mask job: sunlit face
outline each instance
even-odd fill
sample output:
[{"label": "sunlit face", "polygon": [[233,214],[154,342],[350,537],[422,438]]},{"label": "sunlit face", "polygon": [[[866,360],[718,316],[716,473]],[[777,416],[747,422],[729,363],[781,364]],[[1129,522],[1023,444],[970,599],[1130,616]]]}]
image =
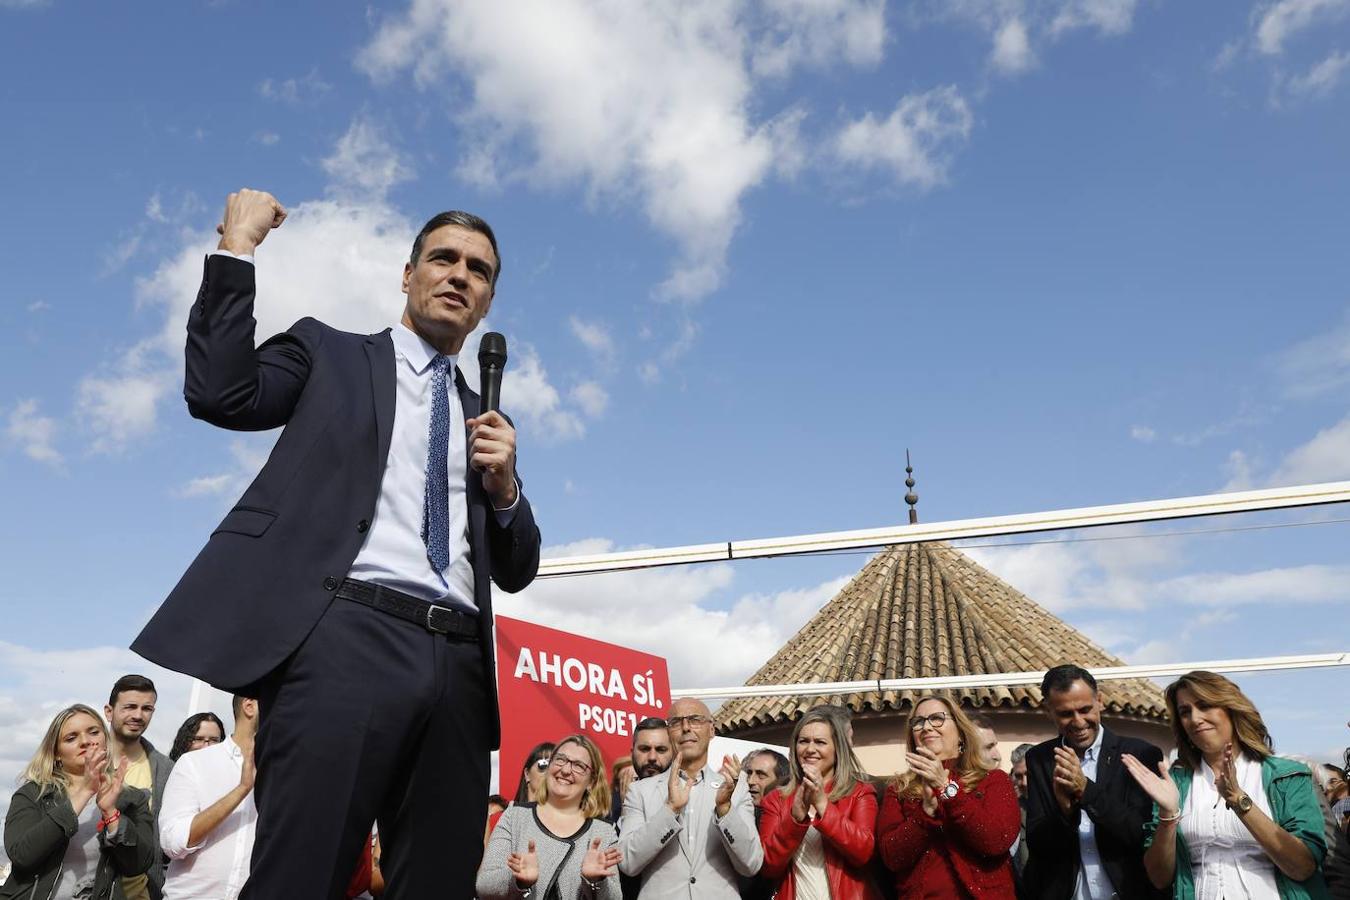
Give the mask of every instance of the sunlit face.
[{"label": "sunlit face", "polygon": [[766,753],[758,753],[746,760],[743,766],[748,788],[752,798],[753,803],[757,806],[761,803],[765,794],[777,786],[777,774],[774,757]]},{"label": "sunlit face", "polygon": [[102,724],[90,715],[81,712],[71,715],[61,727],[57,737],[55,752],[55,758],[61,769],[71,776],[83,776],[87,760],[106,746],[106,733]]},{"label": "sunlit face", "polygon": [[455,225],[446,225],[426,235],[417,263],[406,263],[402,289],[407,297],[402,323],[444,353],[459,353],[465,339],[488,313],[493,296],[493,278],[498,261],[486,234]]},{"label": "sunlit face", "polygon": [[1100,692],[1094,690],[1082,679],[1074,681],[1065,691],[1051,691],[1044,699],[1046,710],[1054,722],[1065,745],[1081,753],[1091,747],[1095,741],[1099,730],[1102,705]]},{"label": "sunlit face", "polygon": [[213,720],[205,719],[198,724],[197,729],[187,748],[187,753],[223,742],[224,737],[221,728]]},{"label": "sunlit face", "polygon": [[1233,741],[1233,726],[1228,712],[1224,707],[1210,705],[1199,699],[1190,688],[1183,686],[1176,691],[1175,699],[1177,714],[1184,731],[1196,748],[1204,755],[1221,753],[1226,745]]},{"label": "sunlit face", "polygon": [[976,732],[979,742],[979,752],[985,763],[992,768],[1001,768],[1002,758],[996,733],[991,728],[977,727]]},{"label": "sunlit face", "polygon": [[597,775],[587,750],[577,743],[563,743],[555,749],[546,773],[550,803],[565,805],[580,801],[583,794],[594,782]]},{"label": "sunlit face", "polygon": [[799,764],[803,767],[809,765],[816,767],[820,772],[823,778],[828,779],[833,773],[836,762],[836,751],[831,728],[827,723],[817,721],[805,725],[798,734],[794,750]]},{"label": "sunlit face", "polygon": [[669,768],[673,753],[669,731],[663,728],[654,728],[640,731],[636,733],[631,753],[633,765],[638,778],[644,778],[664,772]]},{"label": "sunlit face", "polygon": [[691,762],[705,756],[713,735],[713,723],[707,707],[698,700],[683,698],[674,702],[671,707],[671,713],[667,720],[669,724],[669,734],[682,761]]},{"label": "sunlit face", "polygon": [[139,739],[151,723],[155,709],[156,694],[152,692],[134,691],[123,691],[118,694],[115,703],[105,706],[105,713],[112,733],[120,740],[128,742]]},{"label": "sunlit face", "polygon": [[950,711],[944,703],[935,699],[928,699],[919,703],[910,721],[910,741],[914,747],[922,747],[932,751],[939,760],[955,759],[960,751],[960,733]]},{"label": "sunlit face", "polygon": [[1027,781],[1028,777],[1027,762],[1024,758],[1012,766],[1012,777],[1016,791],[1019,797],[1025,798],[1027,794]]}]

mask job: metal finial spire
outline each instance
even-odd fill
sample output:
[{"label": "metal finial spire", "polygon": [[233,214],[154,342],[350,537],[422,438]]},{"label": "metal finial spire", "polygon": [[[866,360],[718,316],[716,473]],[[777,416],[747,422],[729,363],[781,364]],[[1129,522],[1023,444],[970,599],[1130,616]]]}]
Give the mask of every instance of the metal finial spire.
[{"label": "metal finial spire", "polygon": [[917,524],[918,520],[916,507],[919,497],[913,490],[916,483],[913,477],[913,468],[911,463],[909,450],[907,447],[906,452],[906,469],[907,477],[905,480],[905,484],[908,490],[903,500],[909,505],[909,524]]}]

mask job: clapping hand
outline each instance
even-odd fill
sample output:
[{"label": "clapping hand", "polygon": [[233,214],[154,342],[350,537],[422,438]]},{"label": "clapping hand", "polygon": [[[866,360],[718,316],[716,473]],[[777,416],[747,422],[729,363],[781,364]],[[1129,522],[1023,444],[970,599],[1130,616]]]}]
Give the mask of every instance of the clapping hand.
[{"label": "clapping hand", "polygon": [[819,818],[824,815],[828,804],[828,797],[824,783],[824,778],[816,764],[802,764],[802,771],[803,783],[807,790],[806,802],[811,806],[808,812],[813,818]]},{"label": "clapping hand", "polygon": [[734,755],[725,755],[719,771],[722,781],[718,788],[715,799],[715,814],[720,818],[726,815],[730,809],[731,799],[739,778],[741,770],[740,759]]},{"label": "clapping hand", "polygon": [[1053,790],[1063,812],[1069,812],[1076,803],[1080,802],[1086,787],[1087,778],[1082,769],[1081,762],[1075,752],[1064,746],[1055,746],[1054,753]]},{"label": "clapping hand", "polygon": [[582,862],[581,873],[584,878],[591,882],[599,881],[613,874],[615,868],[622,860],[622,852],[616,847],[611,847],[601,851],[600,847],[602,842],[601,838],[596,837],[591,842]]},{"label": "clapping hand", "polygon": [[519,886],[526,887],[533,886],[538,880],[539,875],[538,860],[535,841],[530,840],[524,853],[511,853],[507,859],[507,865]]},{"label": "clapping hand", "polygon": [[1158,806],[1159,819],[1172,819],[1179,813],[1179,791],[1169,775],[1166,762],[1160,760],[1158,764],[1158,774],[1154,774],[1148,767],[1131,754],[1122,754],[1121,759],[1127,770],[1144,791]]},{"label": "clapping hand", "polygon": [[669,771],[668,782],[668,804],[676,814],[680,813],[687,804],[690,796],[690,785],[685,779],[681,767],[682,752],[677,748],[673,757]]},{"label": "clapping hand", "polygon": [[1223,758],[1215,773],[1214,786],[1222,801],[1230,807],[1235,805],[1244,793],[1238,781],[1232,742],[1225,745]]},{"label": "clapping hand", "polygon": [[244,792],[245,797],[253,789],[256,778],[256,769],[254,749],[251,746],[247,753],[244,755],[239,786]]}]

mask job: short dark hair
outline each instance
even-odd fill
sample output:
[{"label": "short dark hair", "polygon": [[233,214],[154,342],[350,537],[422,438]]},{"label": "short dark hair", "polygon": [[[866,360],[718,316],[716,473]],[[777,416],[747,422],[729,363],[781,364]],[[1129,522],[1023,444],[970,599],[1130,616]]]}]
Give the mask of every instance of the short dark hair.
[{"label": "short dark hair", "polygon": [[246,700],[252,699],[241,694],[235,694],[232,698],[232,702],[231,707],[234,720],[237,724],[242,716],[243,706]]},{"label": "short dark hair", "polygon": [[1076,681],[1084,681],[1093,692],[1097,691],[1097,681],[1089,671],[1075,664],[1061,664],[1049,669],[1044,676],[1040,686],[1043,699],[1047,699],[1050,693],[1068,691]]},{"label": "short dark hair", "polygon": [[510,804],[501,794],[491,794],[488,798],[488,805],[496,805],[505,808]]},{"label": "short dark hair", "polygon": [[148,692],[157,695],[157,691],[152,680],[144,676],[136,674],[129,674],[121,677],[114,684],[110,693],[109,706],[115,706],[119,695],[124,692]]},{"label": "short dark hair", "polygon": [[639,721],[633,729],[633,741],[635,745],[638,733],[651,730],[668,730],[668,724],[665,719],[657,717],[648,717]]},{"label": "short dark hair", "polygon": [[746,755],[744,763],[748,764],[753,757],[767,755],[773,757],[775,773],[775,786],[780,786],[786,783],[790,775],[790,765],[788,759],[782,754],[767,747],[752,751]]},{"label": "short dark hair", "polygon": [[502,266],[501,256],[493,230],[487,222],[474,214],[458,210],[452,210],[439,213],[426,222],[414,240],[410,256],[410,262],[414,267],[418,263],[426,237],[437,229],[452,225],[483,234],[488,240],[496,258],[491,281],[494,288],[500,275]]}]

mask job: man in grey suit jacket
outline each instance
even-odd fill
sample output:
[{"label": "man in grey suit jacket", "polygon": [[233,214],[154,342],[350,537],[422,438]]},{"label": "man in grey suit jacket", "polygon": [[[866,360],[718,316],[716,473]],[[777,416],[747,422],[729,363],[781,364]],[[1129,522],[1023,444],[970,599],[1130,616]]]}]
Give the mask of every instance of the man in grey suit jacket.
[{"label": "man in grey suit jacket", "polygon": [[706,705],[695,699],[681,699],[672,704],[668,725],[676,756],[668,773],[639,780],[628,789],[619,823],[622,873],[642,877],[641,900],[665,900],[669,898],[698,898],[738,900],[738,876],[756,875],[763,861],[763,851],[755,824],[753,802],[735,757],[725,757],[719,771],[708,763],[708,749],[713,733],[713,721]]}]

